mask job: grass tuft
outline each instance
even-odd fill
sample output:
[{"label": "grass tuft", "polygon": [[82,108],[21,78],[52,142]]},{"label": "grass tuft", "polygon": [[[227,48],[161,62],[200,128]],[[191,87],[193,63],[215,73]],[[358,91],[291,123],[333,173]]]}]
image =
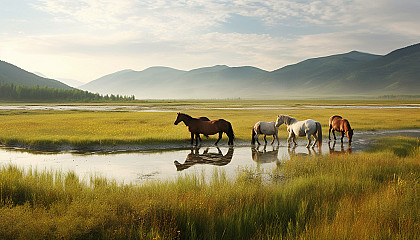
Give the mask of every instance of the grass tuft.
[{"label": "grass tuft", "polygon": [[263,181],[257,169],[246,169],[239,171],[235,180],[228,180],[223,171],[214,171],[212,179],[205,179],[204,174],[197,173],[180,177],[172,181],[149,182],[143,185],[122,185],[104,178],[93,176],[88,183],[79,180],[78,176],[72,172],[68,173],[20,169],[14,166],[1,166],[0,172],[0,239],[332,239],[420,239],[419,213],[420,209],[419,181],[420,163],[418,139],[396,137],[380,140],[370,152],[349,155],[331,156],[295,157],[278,165],[271,178]]}]

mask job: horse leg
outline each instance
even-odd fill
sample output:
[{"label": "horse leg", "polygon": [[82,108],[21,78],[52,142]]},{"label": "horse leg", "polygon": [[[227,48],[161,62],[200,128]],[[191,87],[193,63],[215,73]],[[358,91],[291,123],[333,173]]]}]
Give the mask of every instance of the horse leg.
[{"label": "horse leg", "polygon": [[198,133],[195,134],[196,142],[196,146],[198,146],[198,140],[199,142],[199,139],[201,144],[201,139]]},{"label": "horse leg", "polygon": [[278,133],[276,133],[276,137],[278,145],[279,147],[279,140]]},{"label": "horse leg", "polygon": [[334,135],[334,140],[336,140],[335,131],[336,130],[332,129],[333,137]]},{"label": "horse leg", "polygon": [[329,140],[331,140],[330,136],[332,127],[330,124],[329,129]]},{"label": "horse leg", "polygon": [[260,142],[258,140],[260,134],[258,132],[255,136],[256,141],[258,144],[259,146],[260,144]]},{"label": "horse leg", "polygon": [[274,144],[275,138],[275,134],[272,135],[273,137],[271,144],[272,146]]},{"label": "horse leg", "polygon": [[341,132],[342,136],[341,137],[341,143],[343,143],[344,133],[345,132]]},{"label": "horse leg", "polygon": [[317,133],[314,133],[313,135],[315,139],[315,140],[311,147],[314,148],[317,142],[318,142],[318,138]]},{"label": "horse leg", "polygon": [[311,139],[311,135],[309,134],[305,135],[307,136],[308,142],[308,143],[306,147],[309,148],[310,147]]},{"label": "horse leg", "polygon": [[267,145],[266,134],[264,134],[264,137],[265,145]]},{"label": "horse leg", "polygon": [[193,145],[194,137],[195,134],[193,133],[191,133],[191,145]]},{"label": "horse leg", "polygon": [[223,132],[219,132],[219,137],[215,144],[216,146],[222,137]]}]

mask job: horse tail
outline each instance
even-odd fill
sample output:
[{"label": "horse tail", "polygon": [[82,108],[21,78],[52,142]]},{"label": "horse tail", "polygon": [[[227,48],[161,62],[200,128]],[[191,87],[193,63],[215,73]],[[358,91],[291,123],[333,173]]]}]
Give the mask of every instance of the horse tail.
[{"label": "horse tail", "polygon": [[322,143],[322,128],[320,122],[316,122],[317,135],[318,147],[321,147]]},{"label": "horse tail", "polygon": [[254,128],[252,130],[252,137],[251,144],[253,144],[254,146],[255,142],[255,136],[256,134]]},{"label": "horse tail", "polygon": [[228,131],[227,132],[228,136],[231,136],[232,140],[235,138],[232,125],[229,121],[228,124]]}]

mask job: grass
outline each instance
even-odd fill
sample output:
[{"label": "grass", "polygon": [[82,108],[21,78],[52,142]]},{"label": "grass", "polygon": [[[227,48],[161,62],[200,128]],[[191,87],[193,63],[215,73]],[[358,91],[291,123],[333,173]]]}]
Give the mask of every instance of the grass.
[{"label": "grass", "polygon": [[[328,119],[331,115],[339,114],[348,119],[355,131],[373,130],[420,128],[420,109],[379,109],[315,108],[295,109],[309,104],[321,106],[326,105],[344,105],[344,101],[316,101],[312,103],[308,101],[201,101],[176,101],[144,102],[135,106],[151,107],[166,110],[170,112],[100,112],[78,111],[42,111],[0,110],[0,144],[9,145],[25,145],[48,146],[66,145],[81,146],[100,144],[102,145],[142,144],[189,143],[190,134],[182,123],[177,126],[172,125],[176,117],[176,112],[181,111],[196,117],[201,116],[206,116],[212,119],[222,118],[232,122],[237,141],[249,141],[252,127],[258,121],[275,121],[277,115],[286,114],[301,120],[311,118],[321,122],[323,128],[324,136],[328,133]],[[372,105],[395,106],[402,104],[415,104],[415,102],[387,101],[347,101],[347,105]],[[281,125],[279,135],[282,139],[287,136],[286,128]],[[288,109],[264,109],[264,107],[288,107]],[[215,108],[231,107],[233,109],[208,109],[209,106]],[[214,142],[216,135],[207,141]],[[259,109],[243,109],[243,107],[251,108],[255,107]]]},{"label": "grass", "polygon": [[0,167],[0,239],[234,239],[419,239],[420,235],[420,200],[419,188],[420,156],[419,139],[395,137],[381,140],[368,153],[334,156],[295,157],[278,165],[277,169],[270,173],[269,181],[263,181],[257,170],[239,171],[235,180],[228,180],[222,171],[214,172],[212,180],[206,180],[200,174],[181,177],[174,181],[150,182],[140,186],[124,185],[102,178],[92,178],[89,184],[80,181],[74,173],[68,173],[31,170],[26,171],[12,166]]}]

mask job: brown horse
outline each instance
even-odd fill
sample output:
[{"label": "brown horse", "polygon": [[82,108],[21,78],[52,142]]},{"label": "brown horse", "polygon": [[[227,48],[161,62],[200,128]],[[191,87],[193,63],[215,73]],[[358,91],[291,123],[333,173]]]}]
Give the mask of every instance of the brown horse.
[{"label": "brown horse", "polygon": [[223,119],[219,119],[211,121],[205,121],[195,118],[183,113],[178,113],[177,118],[174,123],[176,125],[182,121],[188,128],[188,129],[191,134],[191,145],[193,143],[195,135],[196,141],[196,145],[198,145],[199,134],[209,135],[213,135],[219,132],[219,137],[215,144],[216,146],[222,137],[223,132],[224,134],[225,132],[229,139],[228,144],[233,146],[234,134],[233,129],[231,123]]},{"label": "brown horse", "polygon": [[344,134],[346,134],[349,142],[349,144],[351,144],[352,138],[354,131],[354,129],[351,129],[350,125],[347,119],[343,119],[342,117],[338,115],[334,115],[329,118],[329,140],[331,140],[330,135],[331,131],[332,131],[334,138],[334,140],[336,140],[335,131],[341,132],[342,136],[341,137],[341,142],[343,142]]},{"label": "brown horse", "polygon": [[[206,117],[198,117],[197,119],[204,121],[210,121],[210,119]],[[200,142],[202,141],[200,137],[200,135],[198,135],[198,138]],[[208,138],[209,136],[205,134],[202,134]]]}]

